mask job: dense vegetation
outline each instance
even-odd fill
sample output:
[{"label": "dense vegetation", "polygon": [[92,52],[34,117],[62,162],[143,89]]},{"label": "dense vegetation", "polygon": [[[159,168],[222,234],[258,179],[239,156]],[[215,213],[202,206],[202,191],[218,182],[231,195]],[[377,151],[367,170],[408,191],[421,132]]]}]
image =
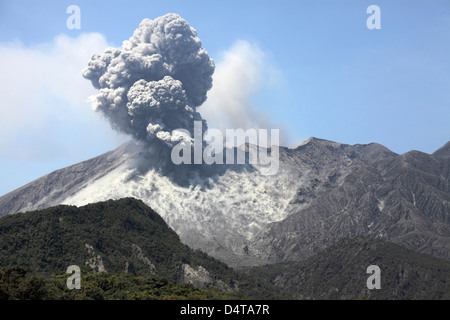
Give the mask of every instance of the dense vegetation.
[{"label": "dense vegetation", "polygon": [[0,271],[0,299],[21,300],[182,300],[186,299],[191,300],[225,300],[243,299],[242,295],[232,292],[221,292],[214,290],[202,290],[194,287],[190,284],[181,284],[169,281],[159,276],[152,275],[146,276],[137,276],[123,273],[119,274],[99,273],[95,274],[89,273],[82,275],[80,289],[68,289],[66,283],[69,274],[51,276],[47,278],[32,273],[27,267],[2,267]]},{"label": "dense vegetation", "polygon": [[[248,276],[244,276],[221,262],[200,251],[191,249],[182,243],[177,235],[159,215],[141,201],[131,198],[126,198],[115,201],[111,200],[80,207],[62,205],[42,210],[5,216],[0,219],[0,267],[16,266],[29,268],[35,278],[29,278],[40,283],[46,279],[52,283],[60,279],[53,275],[65,275],[68,266],[73,265],[79,266],[89,286],[96,287],[98,281],[114,283],[127,280],[137,285],[131,289],[125,289],[138,295],[153,297],[152,290],[140,291],[153,276],[172,284],[176,282],[180,264],[187,264],[195,269],[201,266],[207,270],[211,279],[204,287],[209,293],[197,293],[201,296],[216,297],[215,291],[238,291],[249,298],[279,298],[283,294],[272,286]],[[179,288],[172,292],[169,285],[166,296],[175,295]],[[107,291],[101,294],[108,298],[118,298]],[[193,292],[185,292],[184,298]],[[124,293],[129,299],[135,297]],[[222,285],[217,284],[224,284],[228,290],[224,290]]]},{"label": "dense vegetation", "polygon": [[[36,299],[41,300],[70,299],[153,299],[367,299],[450,299],[450,262],[415,253],[392,243],[372,239],[356,238],[344,239],[326,250],[304,261],[296,262],[285,262],[237,271],[202,252],[193,250],[181,243],[178,236],[157,213],[140,201],[130,198],[96,203],[81,207],[59,206],[43,210],[6,216],[0,219],[0,299]],[[179,273],[182,265],[189,265],[192,271],[198,270],[200,266],[207,270],[207,281],[196,287],[180,280]],[[366,268],[373,263],[381,268],[381,290],[369,290],[366,286],[367,275]],[[66,271],[69,265],[77,265],[82,269],[81,289],[67,289],[66,282],[69,275]]]},{"label": "dense vegetation", "polygon": [[109,201],[93,204],[78,208],[73,206],[59,206],[37,211],[6,216],[0,219],[0,266],[18,265],[30,267],[34,272],[44,274],[55,274],[64,273],[69,265],[76,265],[90,269],[86,271],[98,272],[99,260],[91,268],[85,263],[89,261],[95,262],[96,255],[100,255],[105,271],[113,273],[127,272],[137,275],[147,275],[153,272],[152,264],[156,273],[170,280],[175,280],[177,269],[181,261],[194,266],[201,265],[213,273],[217,272],[230,277],[232,272],[226,265],[198,251],[194,251],[181,243],[177,234],[169,228],[160,216],[140,201],[128,198],[115,201]]}]

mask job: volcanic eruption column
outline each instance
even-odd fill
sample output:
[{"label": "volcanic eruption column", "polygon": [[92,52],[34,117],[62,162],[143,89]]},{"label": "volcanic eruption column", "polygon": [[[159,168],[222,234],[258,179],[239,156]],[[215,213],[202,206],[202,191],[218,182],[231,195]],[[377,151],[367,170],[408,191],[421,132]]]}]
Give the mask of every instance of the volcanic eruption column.
[{"label": "volcanic eruption column", "polygon": [[[151,145],[157,143],[171,147],[181,141],[193,144],[194,128],[194,121],[202,121],[202,135],[207,129],[207,123],[196,110],[206,99],[206,93],[212,86],[212,76],[215,67],[206,50],[201,47],[201,42],[197,35],[196,30],[177,14],[168,14],[153,20],[144,19],[129,40],[123,42],[122,49],[108,48],[101,54],[93,55],[82,75],[91,81],[94,87],[99,89],[99,93],[89,98],[95,111],[102,111],[115,130],[131,135],[135,140]],[[191,135],[186,135],[186,129]]]}]

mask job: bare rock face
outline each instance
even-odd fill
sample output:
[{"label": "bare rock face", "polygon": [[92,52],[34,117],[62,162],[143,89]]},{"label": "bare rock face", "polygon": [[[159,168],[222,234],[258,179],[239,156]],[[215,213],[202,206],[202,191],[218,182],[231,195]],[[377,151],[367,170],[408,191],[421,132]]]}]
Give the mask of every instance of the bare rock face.
[{"label": "bare rock face", "polygon": [[176,280],[180,283],[189,283],[199,288],[205,288],[207,284],[211,282],[211,279],[207,270],[200,266],[195,270],[190,265],[185,263],[181,263],[177,271],[177,275]]},{"label": "bare rock face", "polygon": [[104,266],[103,261],[100,255],[95,253],[93,246],[86,243],[85,246],[87,253],[89,257],[86,262],[85,265],[91,268],[94,273],[99,273],[106,272],[106,270]]},{"label": "bare rock face", "polygon": [[191,267],[189,264],[181,262],[179,266],[176,276],[176,281],[180,283],[187,284],[191,284],[195,287],[202,289],[213,288],[222,291],[231,291],[231,288],[222,281],[213,279],[210,274],[203,266],[199,266],[196,268]]},{"label": "bare rock face", "polygon": [[[143,252],[141,248],[137,245],[133,243],[132,246],[132,256],[142,262],[146,265],[148,266],[148,274],[156,274],[156,268],[155,266],[150,260]],[[128,264],[126,269],[128,273],[128,271],[130,266],[129,265],[127,261],[127,265]]]},{"label": "bare rock face", "polygon": [[[349,236],[364,236],[392,241],[415,251],[450,260],[450,142],[432,154],[412,151],[399,155],[376,143],[349,145],[310,137],[295,149],[280,147],[280,161],[278,174],[271,176],[262,175],[256,167],[249,164],[226,166],[215,165],[175,166],[159,155],[158,151],[151,153],[130,142],[113,151],[92,159],[51,173],[24,186],[0,198],[0,216],[62,204],[77,205],[127,197],[140,199],[161,215],[166,222],[180,237],[183,242],[193,248],[201,250],[233,267],[246,267],[287,260],[302,260]],[[205,272],[194,269],[199,279],[206,277]]]}]

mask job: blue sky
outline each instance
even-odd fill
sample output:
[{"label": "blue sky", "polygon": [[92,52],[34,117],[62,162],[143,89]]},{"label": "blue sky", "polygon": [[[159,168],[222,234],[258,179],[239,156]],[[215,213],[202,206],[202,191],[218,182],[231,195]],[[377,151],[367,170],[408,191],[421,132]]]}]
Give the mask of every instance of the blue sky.
[{"label": "blue sky", "polygon": [[[284,138],[282,143],[292,147],[311,136],[349,144],[378,142],[398,153],[416,150],[431,153],[450,140],[450,0],[421,1],[405,0],[378,1],[350,0],[215,1],[194,0],[172,1],[168,0],[124,1],[117,0],[61,1],[0,1],[0,135],[1,195],[54,170],[85,160],[115,148],[129,138],[116,134],[100,115],[92,111],[86,99],[96,91],[80,75],[91,54],[100,53],[107,46],[120,47],[132,34],[144,17],[152,19],[170,12],[178,13],[196,29],[204,47],[215,61],[218,73],[214,83],[222,85],[222,95],[211,91],[212,98],[203,109],[210,126],[233,125],[233,118],[226,120],[227,100],[224,94],[237,99],[248,114],[248,125],[279,127]],[[377,4],[381,11],[381,30],[369,30],[366,26],[367,6]],[[66,25],[68,5],[79,5],[81,12],[81,30],[69,30]],[[236,56],[243,56],[239,65],[230,61]],[[233,70],[226,76],[224,70]],[[236,88],[243,88],[239,95]]]}]

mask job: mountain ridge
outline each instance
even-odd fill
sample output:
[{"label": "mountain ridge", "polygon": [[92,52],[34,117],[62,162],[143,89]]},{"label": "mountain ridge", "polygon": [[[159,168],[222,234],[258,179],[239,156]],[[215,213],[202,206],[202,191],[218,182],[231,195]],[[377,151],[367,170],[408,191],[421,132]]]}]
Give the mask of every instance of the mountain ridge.
[{"label": "mountain ridge", "polygon": [[[331,189],[319,200],[315,200],[308,208],[290,215],[283,221],[273,223],[270,230],[260,236],[259,245],[267,248],[272,245],[280,246],[273,250],[275,255],[270,260],[279,261],[276,255],[291,252],[296,258],[301,260],[331,244],[340,238],[332,232],[338,232],[341,238],[344,234],[351,235],[371,235],[376,238],[380,237],[426,253],[431,253],[448,260],[450,256],[449,240],[450,236],[450,187],[448,171],[448,163],[426,153],[412,151],[407,153],[390,158],[379,160],[370,166],[356,166],[350,174],[346,175],[341,184]],[[322,224],[322,228],[314,228],[312,224]],[[341,219],[341,215],[345,215],[349,219]],[[421,244],[427,238],[428,244]]]},{"label": "mountain ridge", "polygon": [[450,141],[443,146],[437,150],[432,154],[435,156],[443,156],[447,157],[450,156]]},{"label": "mountain ridge", "polygon": [[[280,169],[276,176],[262,176],[256,166],[246,164],[227,167],[201,165],[180,167],[166,162],[165,169],[151,168],[148,163],[164,163],[164,159],[159,159],[131,141],[112,151],[75,165],[55,171],[0,198],[0,215],[41,208],[60,204],[79,205],[111,199],[130,197],[140,199],[163,215],[164,220],[180,235],[182,242],[195,249],[199,249],[233,266],[243,267],[280,261],[279,259],[304,259],[345,236],[368,235],[394,241],[419,251],[449,259],[449,198],[450,160],[445,156],[448,144],[431,155],[413,151],[400,155],[377,143],[349,145],[312,137],[295,148],[280,147]],[[181,173],[186,184],[179,184],[176,180]],[[290,230],[285,236],[281,230]]]}]

